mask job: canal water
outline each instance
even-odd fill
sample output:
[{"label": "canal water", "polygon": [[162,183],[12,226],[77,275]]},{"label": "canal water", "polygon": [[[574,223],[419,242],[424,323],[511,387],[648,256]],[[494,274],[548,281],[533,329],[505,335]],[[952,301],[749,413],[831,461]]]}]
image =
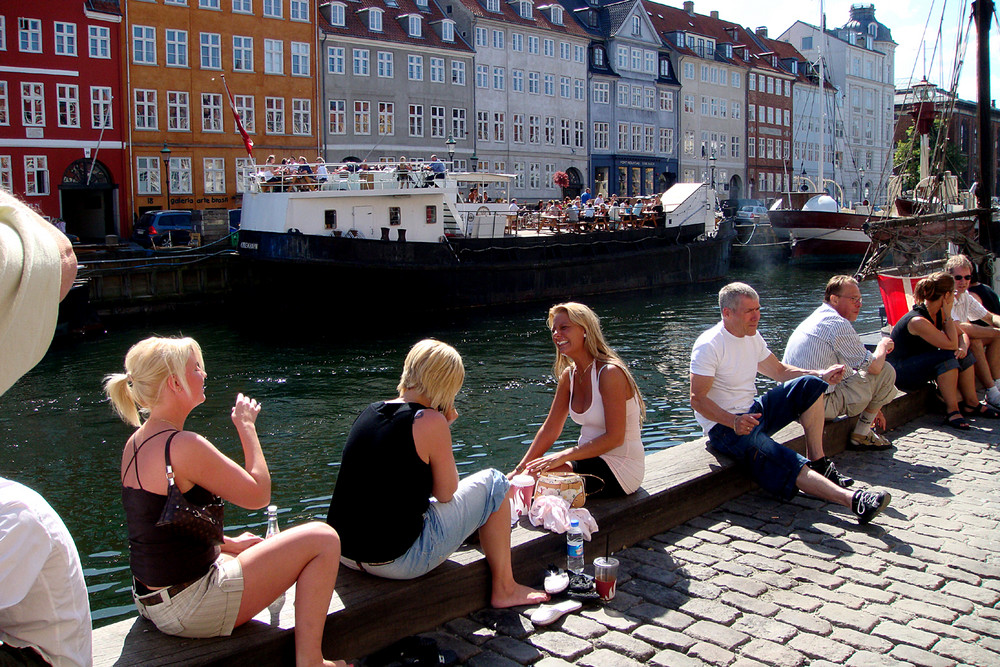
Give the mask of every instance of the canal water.
[{"label": "canal water", "polygon": [[[228,414],[238,391],[263,402],[258,428],[273,480],[273,499],[284,527],[312,518],[324,518],[337,474],[342,445],[355,417],[370,401],[393,398],[405,352],[420,338],[432,336],[456,346],[466,362],[466,383],[456,402],[461,416],[453,427],[455,457],[462,475],[487,467],[512,470],[544,419],[556,386],[550,373],[555,351],[545,327],[546,307],[525,307],[497,312],[479,312],[425,321],[393,318],[391,312],[363,318],[337,310],[335,295],[317,304],[323,326],[275,322],[266,310],[131,324],[95,338],[57,343],[39,365],[0,398],[0,474],[39,490],[63,517],[78,546],[84,566],[95,626],[135,614],[129,592],[127,535],[120,503],[119,461],[130,428],[116,419],[100,390],[103,375],[120,371],[128,346],[150,334],[194,336],[202,345],[208,374],[207,400],[189,419],[186,426],[203,434],[240,463],[243,454]],[[647,453],[666,448],[701,435],[688,404],[688,365],[691,346],[698,334],[719,320],[716,297],[721,282],[633,295],[584,299],[601,316],[607,339],[630,365],[646,400],[647,414],[642,436]],[[732,278],[750,282],[762,296],[761,332],[779,358],[791,329],[820,303],[830,271],[783,267],[732,274]],[[250,530],[263,535],[266,521],[263,511],[249,511],[227,506],[227,532]],[[867,331],[877,328],[879,298],[874,283],[863,284],[864,307],[857,329]],[[574,442],[579,430],[569,421],[561,442]]]}]

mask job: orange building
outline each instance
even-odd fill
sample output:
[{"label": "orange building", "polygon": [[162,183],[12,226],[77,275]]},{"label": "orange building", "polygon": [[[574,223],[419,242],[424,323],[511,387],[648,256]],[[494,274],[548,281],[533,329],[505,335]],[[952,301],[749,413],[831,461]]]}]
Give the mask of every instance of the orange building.
[{"label": "orange building", "polygon": [[[225,209],[238,207],[249,178],[256,176],[255,162],[263,163],[269,153],[281,158],[304,156],[313,163],[319,150],[314,105],[316,25],[313,0],[125,0],[122,74],[127,92],[128,140],[132,148],[131,174],[127,184],[133,217],[153,209]],[[236,127],[223,76],[254,148],[252,160]]]}]

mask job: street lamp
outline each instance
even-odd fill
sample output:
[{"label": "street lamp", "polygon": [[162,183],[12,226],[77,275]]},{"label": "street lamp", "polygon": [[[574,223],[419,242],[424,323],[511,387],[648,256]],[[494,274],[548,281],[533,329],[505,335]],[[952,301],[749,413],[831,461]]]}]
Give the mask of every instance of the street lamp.
[{"label": "street lamp", "polygon": [[808,190],[808,186],[806,183],[808,176],[804,164],[801,175],[800,191],[804,192]]},{"label": "street lamp", "polygon": [[170,210],[170,160],[171,150],[165,141],[160,152],[164,166],[166,180],[166,203],[164,210]]},{"label": "street lamp", "polygon": [[449,134],[447,141],[445,142],[449,158],[450,169],[455,169],[453,164],[456,144],[457,143],[453,136],[454,135]]},{"label": "street lamp", "polygon": [[717,156],[713,150],[709,158],[711,166],[711,187],[714,192],[715,189],[715,168]]},{"label": "street lamp", "polygon": [[865,170],[864,166],[859,168],[860,178],[859,188],[858,191],[859,195],[863,198],[864,186],[865,174]]}]

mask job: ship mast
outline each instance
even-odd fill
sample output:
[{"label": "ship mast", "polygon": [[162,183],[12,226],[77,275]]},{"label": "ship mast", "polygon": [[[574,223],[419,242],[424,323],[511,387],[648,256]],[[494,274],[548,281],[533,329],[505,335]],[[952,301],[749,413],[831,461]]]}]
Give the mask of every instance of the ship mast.
[{"label": "ship mast", "polygon": [[820,0],[820,9],[821,13],[820,22],[820,27],[821,33],[819,37],[818,44],[819,82],[821,109],[821,119],[820,136],[818,158],[819,158],[818,175],[818,181],[817,185],[820,192],[825,192],[824,176],[826,123],[827,123],[826,108],[826,97],[824,67],[824,63],[822,47],[824,41],[826,37],[824,3]]},{"label": "ship mast", "polygon": [[991,109],[989,43],[990,25],[994,12],[994,0],[975,0],[972,5],[978,33],[977,65],[978,87],[978,108],[980,175],[978,190],[979,224],[982,245],[989,249],[995,256],[1000,255],[1000,231],[993,221],[991,204],[994,180],[993,165],[993,141],[990,121]]}]

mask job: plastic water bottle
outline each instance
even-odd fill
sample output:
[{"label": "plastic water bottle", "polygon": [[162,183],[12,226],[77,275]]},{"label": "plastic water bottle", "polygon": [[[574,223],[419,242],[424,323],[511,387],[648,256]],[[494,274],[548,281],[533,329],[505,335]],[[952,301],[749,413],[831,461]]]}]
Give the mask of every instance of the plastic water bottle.
[{"label": "plastic water bottle", "polygon": [[[267,517],[268,521],[265,538],[267,539],[277,535],[280,531],[277,515],[277,505],[269,505],[267,508]],[[285,603],[286,595],[283,591],[273,602],[268,605],[268,609],[272,618],[272,623],[275,623]]]},{"label": "plastic water bottle", "polygon": [[582,573],[584,569],[584,558],[583,535],[579,525],[579,520],[573,517],[567,535],[567,570],[576,573]]}]

